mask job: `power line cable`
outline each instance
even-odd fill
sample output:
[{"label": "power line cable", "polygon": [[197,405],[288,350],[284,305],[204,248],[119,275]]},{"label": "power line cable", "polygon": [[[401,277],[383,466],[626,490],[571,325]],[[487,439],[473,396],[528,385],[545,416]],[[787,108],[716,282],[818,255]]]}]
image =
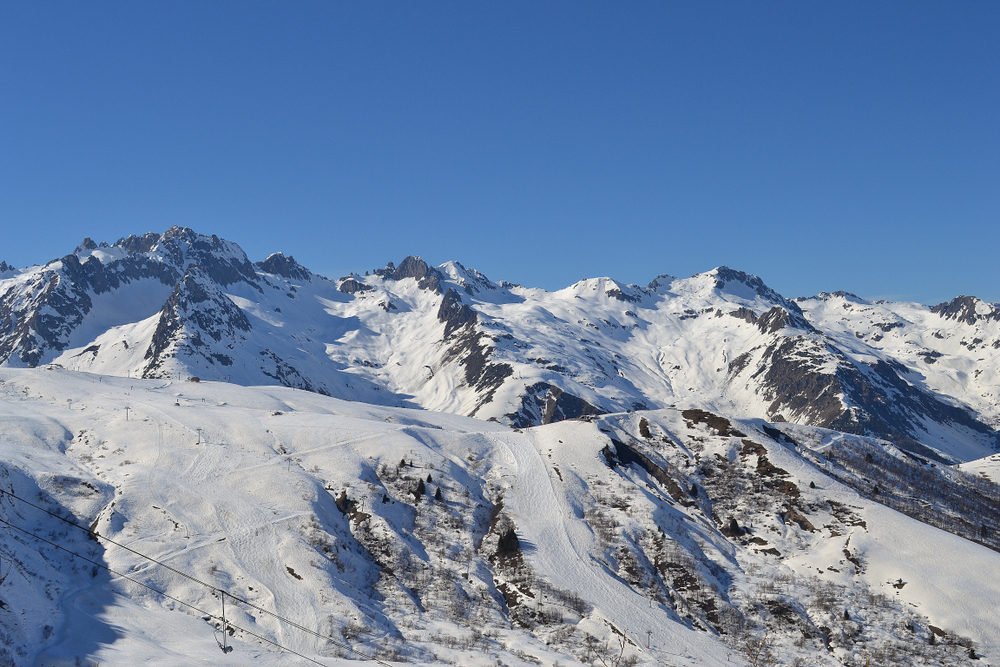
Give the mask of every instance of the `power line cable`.
[{"label": "power line cable", "polygon": [[[132,578],[105,565],[75,552],[15,525],[1,518],[1,522],[23,533],[63,551],[73,556],[102,568],[115,575],[138,585],[200,613],[211,619],[223,620],[218,616],[194,606],[149,585]],[[238,631],[244,633],[316,664],[326,667],[323,663],[297,652],[274,641],[227,621],[226,624]],[[109,587],[107,588],[115,593],[127,597],[127,594]]]},{"label": "power line cable", "polygon": [[[0,495],[7,495],[65,523],[87,533],[96,539],[100,539],[126,550],[133,554],[167,569],[176,574],[220,594],[224,593],[237,602],[281,621],[305,633],[331,643],[366,660],[374,662],[384,667],[392,667],[387,663],[359,651],[348,645],[341,643],[329,636],[320,633],[238,596],[234,595],[158,560],[143,554],[131,548],[71,520],[49,511],[7,490],[0,489]],[[98,563],[85,559],[102,567],[107,567]],[[53,545],[61,549],[66,550],[57,545]],[[144,584],[139,584],[154,590]],[[16,527],[4,520],[9,525]],[[130,577],[124,577],[132,581]]]},{"label": "power line cable", "polygon": [[183,601],[138,580],[132,578],[111,568],[108,566],[72,551],[62,546],[17,526],[0,517],[0,521],[14,529],[94,565],[102,568],[115,575],[139,585],[152,591],[166,598],[170,599],[191,609],[214,618],[218,617],[208,612]]}]

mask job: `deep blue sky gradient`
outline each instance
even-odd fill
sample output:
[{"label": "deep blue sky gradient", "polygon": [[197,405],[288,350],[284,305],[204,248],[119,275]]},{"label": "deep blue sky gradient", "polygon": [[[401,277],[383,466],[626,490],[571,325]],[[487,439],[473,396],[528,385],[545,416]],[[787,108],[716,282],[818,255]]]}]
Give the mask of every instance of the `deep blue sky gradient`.
[{"label": "deep blue sky gradient", "polygon": [[758,275],[789,297],[843,289],[868,297],[938,302],[964,292],[1000,302],[1000,3],[994,2],[624,2],[263,2],[2,3],[0,9],[0,259],[21,267],[69,253],[84,236],[107,241],[181,224],[235,241],[256,261],[279,249],[330,278],[371,269],[416,253],[435,264],[454,258],[492,277],[553,290],[600,274],[643,285],[662,272],[685,277],[724,264]]}]

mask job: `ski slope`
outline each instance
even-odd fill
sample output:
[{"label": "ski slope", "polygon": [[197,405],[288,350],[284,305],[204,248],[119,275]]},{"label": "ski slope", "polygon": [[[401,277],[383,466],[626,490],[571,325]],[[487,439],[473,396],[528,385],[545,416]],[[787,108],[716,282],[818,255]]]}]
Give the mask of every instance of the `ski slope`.
[{"label": "ski slope", "polygon": [[[100,534],[101,543],[18,500],[3,499],[5,527],[0,532],[0,555],[13,569],[0,589],[0,625],[9,659],[20,667],[87,664],[356,665],[346,647],[391,663],[484,665],[583,664],[589,659],[585,636],[615,648],[619,631],[628,636],[625,654],[641,664],[696,665],[746,664],[731,638],[704,627],[676,595],[656,599],[647,587],[629,583],[622,549],[662,532],[673,550],[686,550],[720,600],[751,604],[772,581],[786,581],[787,595],[808,602],[818,581],[836,584],[846,595],[833,616],[847,608],[872,637],[912,617],[919,641],[929,624],[973,642],[984,664],[1000,664],[1000,639],[994,612],[1000,602],[999,554],[890,511],[831,479],[799,453],[763,437],[758,422],[736,422],[799,487],[805,504],[835,499],[866,523],[838,535],[820,525],[837,523],[816,509],[817,532],[802,531],[754,502],[740,511],[781,558],[753,551],[759,546],[723,537],[706,501],[677,503],[660,484],[635,466],[610,467],[603,452],[615,439],[634,441],[640,419],[648,419],[664,463],[692,473],[717,456],[739,461],[740,438],[715,436],[669,409],[550,424],[521,431],[456,415],[349,402],[289,388],[101,376],[52,368],[0,370],[0,487]],[[561,609],[554,625],[514,625],[496,585],[505,575],[489,561],[489,509],[499,502],[516,529],[526,567],[544,585],[526,605],[549,610],[557,603],[541,594],[556,589],[578,595],[588,610],[580,615]],[[775,650],[788,662],[801,655],[830,666],[860,652],[796,647],[794,633],[774,630]],[[590,517],[596,508],[617,518],[617,532],[604,543]],[[235,650],[224,655],[218,647],[222,591]],[[40,543],[18,528],[88,557],[117,574]],[[846,540],[866,567],[858,573],[843,565]],[[409,484],[426,480],[427,497],[415,500]],[[868,606],[866,592],[888,594],[890,602]],[[442,490],[442,501],[430,500],[431,490]]]}]

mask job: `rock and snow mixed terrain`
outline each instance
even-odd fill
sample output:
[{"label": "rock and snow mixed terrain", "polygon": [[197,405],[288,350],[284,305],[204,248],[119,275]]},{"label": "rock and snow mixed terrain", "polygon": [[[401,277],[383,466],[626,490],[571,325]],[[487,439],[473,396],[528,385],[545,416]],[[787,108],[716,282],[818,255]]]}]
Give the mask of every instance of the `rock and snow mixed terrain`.
[{"label": "rock and snow mixed terrain", "polygon": [[586,280],[554,293],[494,281],[453,261],[435,268],[415,257],[374,271],[329,281],[278,253],[254,265],[236,244],[176,227],[161,235],[151,233],[100,246],[87,239],[71,254],[43,266],[0,273],[0,364],[31,367],[54,362],[68,369],[132,377],[197,377],[246,385],[277,384],[380,405],[418,407],[524,426],[591,414],[682,405],[749,417],[806,424],[892,440],[903,449],[944,462],[980,458],[1000,448],[1000,398],[996,391],[1000,350],[1000,307],[964,296],[933,308],[907,303],[867,302],[844,292],[791,301],[768,288],[759,278],[724,267],[683,280],[661,275],[644,288],[603,278]]},{"label": "rock and snow mixed terrain", "polygon": [[[661,275],[645,288],[594,278],[553,293],[493,281],[454,262],[435,268],[416,258],[331,281],[278,254],[254,265],[234,243],[176,228],[107,245],[85,241],[74,253],[41,267],[0,271],[0,664],[337,664],[366,657],[423,664],[753,664],[750,647],[761,645],[785,665],[1000,663],[1000,636],[993,613],[1000,601],[1000,493],[998,489],[1000,308],[966,296],[936,307],[868,301],[843,293],[788,300],[755,277],[723,267],[684,280]],[[220,652],[223,597],[231,652]]]}]

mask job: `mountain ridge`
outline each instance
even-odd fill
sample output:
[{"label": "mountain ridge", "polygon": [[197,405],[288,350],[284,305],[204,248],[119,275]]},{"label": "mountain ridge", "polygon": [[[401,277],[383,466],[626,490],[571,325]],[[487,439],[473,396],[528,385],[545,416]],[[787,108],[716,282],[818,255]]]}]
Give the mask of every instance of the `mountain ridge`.
[{"label": "mountain ridge", "polygon": [[416,405],[523,426],[591,414],[683,404],[772,421],[786,420],[888,439],[916,455],[943,461],[976,459],[1000,449],[1000,399],[997,395],[1000,308],[966,295],[936,306],[866,301],[843,291],[787,300],[759,277],[724,266],[684,279],[660,274],[645,287],[603,278],[586,279],[554,292],[494,281],[454,260],[435,267],[416,256],[371,272],[330,280],[278,252],[254,264],[235,243],[175,226],[164,233],[127,236],[110,245],[86,239],[68,256],[0,278],[0,364],[32,367],[52,362],[73,369],[140,377],[197,376],[250,384],[279,384],[382,405]]}]

